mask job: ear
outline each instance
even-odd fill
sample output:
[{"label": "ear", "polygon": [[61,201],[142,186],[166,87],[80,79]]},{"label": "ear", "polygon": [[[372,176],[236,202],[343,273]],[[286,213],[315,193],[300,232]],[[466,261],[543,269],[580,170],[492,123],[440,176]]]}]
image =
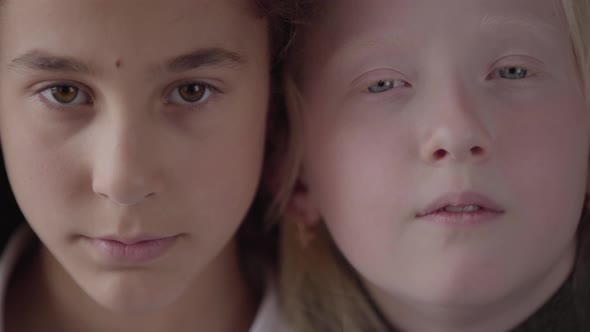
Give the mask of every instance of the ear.
[{"label": "ear", "polygon": [[303,223],[305,227],[312,228],[319,224],[321,218],[319,210],[311,197],[309,189],[303,178],[300,176],[297,180],[287,206],[287,212],[298,220]]}]

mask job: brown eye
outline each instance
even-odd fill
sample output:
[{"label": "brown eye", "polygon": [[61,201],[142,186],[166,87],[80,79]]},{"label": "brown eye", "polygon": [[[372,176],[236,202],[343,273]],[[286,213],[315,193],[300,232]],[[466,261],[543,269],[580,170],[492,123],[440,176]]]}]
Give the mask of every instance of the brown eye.
[{"label": "brown eye", "polygon": [[188,84],[178,87],[178,92],[181,98],[186,102],[190,103],[194,103],[200,101],[206,93],[207,89],[203,84],[196,83],[194,84]]},{"label": "brown eye", "polygon": [[59,107],[60,106],[66,107],[73,106],[88,105],[92,104],[92,98],[88,93],[72,84],[64,84],[66,83],[50,86],[39,92],[39,93],[43,98],[45,102]]},{"label": "brown eye", "polygon": [[51,94],[56,101],[63,104],[69,104],[76,100],[79,93],[79,89],[75,87],[71,86],[63,85],[65,86],[56,86],[51,88]]},{"label": "brown eye", "polygon": [[180,85],[176,87],[172,90],[170,94],[167,98],[167,101],[174,104],[183,105],[191,105],[204,103],[213,93],[217,91],[216,89],[208,84],[200,82],[196,82],[198,83],[193,83]]}]

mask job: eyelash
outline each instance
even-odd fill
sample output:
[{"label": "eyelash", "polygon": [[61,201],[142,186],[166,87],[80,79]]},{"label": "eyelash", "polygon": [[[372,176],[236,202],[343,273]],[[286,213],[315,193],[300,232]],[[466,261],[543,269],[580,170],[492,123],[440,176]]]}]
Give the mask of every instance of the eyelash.
[{"label": "eyelash", "polygon": [[403,80],[397,79],[386,79],[384,80],[379,80],[373,83],[367,87],[367,92],[374,94],[382,93],[390,90],[408,87],[412,87],[409,83]]},{"label": "eyelash", "polygon": [[[46,103],[50,105],[54,108],[65,108],[70,107],[92,105],[94,101],[91,94],[88,92],[86,87],[82,87],[78,84],[73,82],[58,82],[43,87],[36,92],[44,101]],[[74,96],[72,101],[66,102],[61,102],[56,99],[55,94],[58,89],[63,89],[68,88],[73,89]],[[84,97],[84,101],[75,102],[80,96],[82,93]]]},{"label": "eyelash", "polygon": [[[49,84],[37,90],[35,94],[40,96],[46,104],[48,104],[54,109],[59,110],[67,108],[92,105],[94,100],[88,88],[82,86],[79,83],[66,81]],[[166,105],[172,105],[180,107],[192,107],[201,106],[206,103],[216,94],[222,92],[218,88],[208,83],[200,81],[186,81],[173,85],[171,89],[168,89],[164,97],[164,101]],[[188,101],[182,95],[181,89],[186,87],[199,86],[198,91],[204,89],[203,93],[196,101]],[[71,101],[64,102],[56,99],[57,89],[70,89],[70,92],[74,94]],[[82,96],[83,96],[83,101],[76,101]],[[180,100],[174,101],[172,100],[180,98]],[[61,92],[68,92],[63,90]]]},{"label": "eyelash", "polygon": [[[499,79],[513,81],[523,80],[532,77],[531,71],[528,67],[517,65],[508,65],[510,66],[505,66],[494,69],[487,77],[488,80],[495,79]],[[366,89],[367,93],[375,94],[384,93],[391,90],[408,87],[411,87],[411,84],[403,80],[397,79],[382,79],[384,80],[373,81]],[[519,77],[513,78],[507,78],[509,74],[517,75]]]},{"label": "eyelash", "polygon": [[[167,105],[174,105],[180,107],[201,107],[205,104],[207,104],[210,99],[214,98],[216,94],[223,93],[220,89],[213,85],[209,83],[201,81],[186,81],[174,84],[171,89],[167,90],[165,95],[164,100]],[[193,102],[185,100],[181,95],[181,88],[190,86],[198,86],[205,90],[199,100]],[[183,99],[175,102],[170,100],[175,96],[177,96]]]},{"label": "eyelash", "polygon": [[[519,65],[510,65],[506,66],[503,66],[495,69],[488,75],[487,79],[497,79],[512,80],[516,81],[519,80],[523,80],[531,77],[531,71],[528,67]],[[502,77],[501,71],[508,71],[507,75],[508,74],[514,74],[519,75],[517,74],[523,75],[523,77],[517,78],[512,78]]]}]

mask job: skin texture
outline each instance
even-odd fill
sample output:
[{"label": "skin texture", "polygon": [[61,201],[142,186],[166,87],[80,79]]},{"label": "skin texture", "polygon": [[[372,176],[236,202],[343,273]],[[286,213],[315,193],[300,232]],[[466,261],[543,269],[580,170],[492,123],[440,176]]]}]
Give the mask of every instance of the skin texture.
[{"label": "skin texture", "polygon": [[[362,2],[341,0],[327,6],[304,35],[301,69],[295,77],[303,95],[304,159],[301,181],[306,189],[296,192],[293,201],[309,226],[318,223],[321,215],[338,247],[357,272],[387,318],[405,331],[503,331],[515,326],[542,305],[570,274],[575,253],[575,233],[583,203],[588,165],[589,123],[566,22],[558,0],[450,0],[442,8],[436,0],[398,1],[372,0]],[[494,201],[502,211],[492,221],[466,225],[427,222],[416,216],[442,194],[476,192]],[[505,75],[509,69],[527,70],[525,76],[511,80]],[[370,93],[368,88],[377,88],[380,82],[395,86],[380,93]]]},{"label": "skin texture", "polygon": [[[257,191],[262,162],[269,86],[269,61],[267,21],[255,16],[248,1],[223,0],[107,1],[48,0],[44,1],[5,1],[0,18],[0,136],[10,182],[25,217],[44,245],[12,289],[15,330],[33,322],[18,319],[19,315],[39,317],[44,329],[64,331],[119,330],[181,330],[193,325],[208,331],[232,331],[246,329],[256,307],[239,270],[234,236]],[[160,237],[178,236],[172,247],[162,256],[147,263],[129,264],[108,260],[87,239],[111,236],[134,237],[140,235]],[[68,104],[57,103],[50,87],[55,85],[77,90],[78,96]],[[188,104],[178,92],[186,86],[206,90],[203,98]],[[185,58],[170,69],[172,59],[197,52],[210,56]],[[24,293],[40,299],[34,303],[20,303]],[[77,64],[64,65],[64,58]],[[61,57],[58,62],[47,57]]]}]

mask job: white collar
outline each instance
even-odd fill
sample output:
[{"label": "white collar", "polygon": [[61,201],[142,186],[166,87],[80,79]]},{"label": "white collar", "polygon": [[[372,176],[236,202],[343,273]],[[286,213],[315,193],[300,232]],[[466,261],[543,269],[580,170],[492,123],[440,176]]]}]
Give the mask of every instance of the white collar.
[{"label": "white collar", "polygon": [[272,281],[267,288],[267,291],[261,304],[254,322],[249,332],[288,332],[280,311],[280,305],[276,289]]}]

